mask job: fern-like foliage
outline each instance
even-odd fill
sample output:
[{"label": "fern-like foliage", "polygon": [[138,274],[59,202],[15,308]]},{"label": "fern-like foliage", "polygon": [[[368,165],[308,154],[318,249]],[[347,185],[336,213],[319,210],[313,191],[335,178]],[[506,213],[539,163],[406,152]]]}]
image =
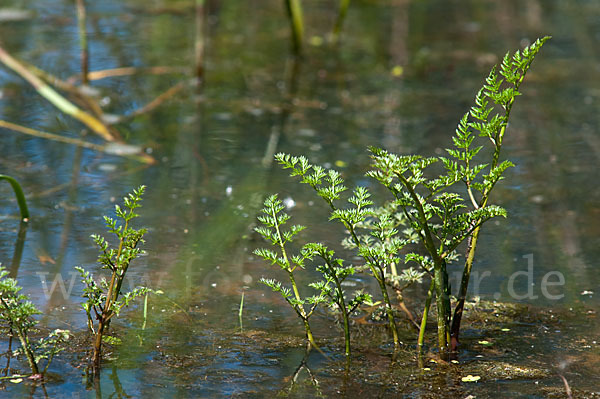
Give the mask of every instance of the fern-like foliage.
[{"label": "fern-like foliage", "polygon": [[[345,314],[362,300],[371,300],[360,293],[347,302],[340,283],[343,279],[359,271],[367,270],[378,282],[387,310],[389,323],[394,335],[394,343],[398,343],[394,318],[385,283],[399,287],[401,280],[408,284],[421,281],[425,275],[432,277],[419,337],[421,346],[429,306],[434,292],[438,311],[438,338],[440,353],[447,349],[450,339],[450,285],[446,268],[447,263],[457,259],[459,245],[470,238],[460,290],[458,311],[461,315],[460,301],[466,292],[479,230],[484,223],[495,217],[506,217],[506,210],[489,202],[491,192],[507,170],[514,165],[508,160],[500,160],[500,154],[511,111],[525,76],[538,52],[549,37],[544,37],[522,50],[506,54],[499,65],[492,68],[469,111],[462,116],[452,138],[453,147],[446,150],[449,156],[426,157],[419,155],[398,155],[376,147],[370,147],[373,168],[365,174],[376,180],[389,190],[393,198],[380,207],[376,207],[367,188],[357,186],[349,196],[340,172],[309,163],[306,157],[280,153],[275,156],[276,161],[294,177],[299,178],[301,183],[309,185],[331,208],[330,220],[339,221],[348,233],[342,244],[363,259],[362,265],[348,265],[331,250],[322,244],[307,244],[292,266],[282,248],[302,227],[296,227],[283,234],[273,227],[287,221],[287,215],[278,213],[284,208],[278,203],[261,220],[268,228],[256,230],[274,244],[280,245],[283,256],[267,249],[255,252],[270,262],[290,271],[299,266],[303,267],[305,260],[317,255],[324,263],[317,267],[325,279],[311,285],[328,298],[330,305],[345,309]],[[430,166],[435,165],[442,166],[442,173],[432,173]],[[404,267],[398,272],[397,265],[415,263],[418,268]],[[404,254],[403,248],[410,244],[416,244],[412,251]],[[346,202],[341,201],[343,196],[348,196]],[[491,144],[490,150],[481,150]],[[274,289],[282,290],[278,284]]]},{"label": "fern-like foliage", "polygon": [[[63,350],[65,342],[70,338],[70,332],[66,330],[54,330],[47,336],[35,342],[29,337],[36,332],[38,321],[33,317],[41,313],[27,295],[21,294],[21,288],[15,279],[7,277],[9,273],[0,265],[0,326],[4,336],[16,336],[19,340],[21,346],[12,353],[8,352],[5,356],[17,356],[24,355],[30,368],[32,375],[45,374],[49,367],[55,354]],[[40,363],[42,359],[46,360],[45,368],[40,368]]]},{"label": "fern-like foliage", "polygon": [[303,322],[308,339],[311,344],[315,345],[309,323],[309,319],[319,304],[326,300],[323,292],[318,290],[318,294],[308,297],[302,297],[293,273],[299,268],[304,269],[306,259],[312,259],[312,252],[303,248],[299,253],[290,256],[286,247],[306,227],[299,225],[293,225],[286,231],[285,226],[291,217],[283,211],[285,207],[277,195],[271,195],[265,199],[262,214],[258,216],[258,220],[263,224],[254,230],[275,248],[274,250],[269,248],[259,248],[254,250],[254,254],[262,258],[271,264],[276,265],[283,271],[287,273],[291,288],[285,287],[281,282],[274,279],[261,278],[260,282],[271,288],[274,292],[278,292],[294,310],[298,316]]},{"label": "fern-like foliage", "polygon": [[[92,274],[81,267],[75,267],[84,285],[83,294],[85,301],[82,305],[86,313],[88,329],[94,336],[94,344],[93,365],[95,369],[99,368],[100,363],[102,343],[109,339],[107,333],[112,318],[119,315],[123,309],[129,306],[133,300],[150,292],[161,293],[145,287],[137,287],[130,291],[124,291],[122,287],[126,274],[132,262],[142,254],[142,250],[138,245],[144,242],[143,236],[148,231],[144,228],[138,229],[132,228],[132,220],[140,216],[136,210],[141,206],[140,202],[145,191],[145,186],[140,186],[123,198],[123,207],[115,204],[115,218],[104,216],[105,225],[108,232],[116,237],[119,245],[113,246],[102,236],[95,234],[91,236],[99,251],[98,262],[102,269],[108,270],[110,274],[110,281],[103,277],[97,281],[93,278]],[[112,337],[113,341],[117,338]]]}]

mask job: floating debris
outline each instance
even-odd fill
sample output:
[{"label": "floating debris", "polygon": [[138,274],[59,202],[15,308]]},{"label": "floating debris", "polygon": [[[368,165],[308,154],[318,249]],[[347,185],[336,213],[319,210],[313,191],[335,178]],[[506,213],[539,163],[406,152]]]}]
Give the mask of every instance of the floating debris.
[{"label": "floating debris", "polygon": [[15,9],[7,8],[2,8],[0,11],[0,22],[22,21],[33,18],[34,13],[28,10]]},{"label": "floating debris", "polygon": [[114,142],[110,142],[105,145],[105,151],[107,154],[123,156],[124,155],[131,155],[138,154],[142,152],[142,148],[139,146],[121,143]]},{"label": "floating debris", "polygon": [[464,382],[475,382],[481,379],[481,377],[479,376],[467,375],[466,377],[462,377],[461,380]]}]

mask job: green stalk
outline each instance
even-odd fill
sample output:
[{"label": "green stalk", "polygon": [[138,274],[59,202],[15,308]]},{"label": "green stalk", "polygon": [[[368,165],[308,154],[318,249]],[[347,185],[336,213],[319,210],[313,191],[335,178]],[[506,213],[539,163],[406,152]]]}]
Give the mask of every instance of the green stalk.
[{"label": "green stalk", "polygon": [[351,0],[340,0],[339,12],[333,29],[332,38],[332,43],[337,43],[342,26],[346,16],[350,1]]},{"label": "green stalk", "polygon": [[28,361],[32,374],[39,374],[39,370],[34,357],[29,340],[22,329],[17,326],[17,334],[21,343],[21,345]]},{"label": "green stalk", "polygon": [[15,194],[20,210],[21,217],[24,222],[27,222],[29,219],[29,213],[24,194],[19,183],[13,178],[9,176],[0,174],[0,180],[4,180],[8,181],[11,185]]},{"label": "green stalk", "polygon": [[428,292],[427,296],[424,310],[420,327],[418,341],[418,348],[420,354],[424,344],[424,339],[428,315],[432,299],[434,288],[435,290],[435,282],[432,278]]},{"label": "green stalk", "polygon": [[[278,242],[282,255],[284,262],[287,266],[287,270],[294,294],[295,298],[300,303],[302,300],[293,275],[293,270],[290,263],[284,246],[284,242],[279,228],[279,224],[275,223],[275,228],[277,235]],[[311,345],[318,347],[315,342],[308,321],[308,317],[304,308],[302,305],[294,305],[294,307],[297,311],[303,321],[307,337]],[[272,208],[272,214],[273,220],[277,221],[277,215]]]},{"label": "green stalk", "polygon": [[86,12],[85,7],[84,0],[76,0],[77,15],[80,44],[81,52],[81,62],[82,84],[89,84],[88,72],[89,74],[89,55],[87,39],[86,26]]},{"label": "green stalk", "polygon": [[46,374],[47,371],[54,357],[54,356],[57,352],[56,350],[59,343],[59,340],[56,340],[52,350],[49,356],[46,364],[42,373],[42,374]]},{"label": "green stalk", "polygon": [[299,0],[286,0],[286,6],[291,27],[292,33],[292,39],[294,54],[299,55],[301,54],[302,48],[304,29],[303,15],[301,1]]},{"label": "green stalk", "polygon": [[205,37],[204,30],[205,10],[204,6],[205,0],[196,0],[195,5],[195,22],[196,26],[195,37],[195,67],[196,77],[199,81],[203,78],[204,74],[204,49]]},{"label": "green stalk", "polygon": [[409,183],[407,179],[400,173],[395,173],[403,185],[408,191],[414,203],[417,210],[421,226],[423,226],[424,244],[434,262],[434,282],[436,294],[437,319],[438,323],[438,344],[441,356],[447,351],[450,341],[450,302],[448,280],[445,261],[438,253],[427,221],[423,207],[413,187]]},{"label": "green stalk", "polygon": [[340,282],[335,273],[335,269],[328,262],[327,264],[334,279],[339,297],[338,305],[340,306],[342,314],[343,320],[344,329],[345,347],[345,354],[348,358],[351,354],[350,335],[349,316],[343,295],[343,291]]},{"label": "green stalk", "polygon": [[393,340],[395,348],[398,348],[400,343],[397,328],[394,317],[390,299],[387,290],[385,283],[383,271],[381,273],[376,279],[378,281],[383,297],[386,308],[386,312],[388,319],[388,323],[393,335]]},{"label": "green stalk", "polygon": [[[365,258],[367,261],[372,273],[379,285],[384,301],[386,308],[386,314],[388,318],[388,323],[393,335],[393,340],[395,348],[398,348],[400,343],[397,327],[393,313],[393,310],[385,282],[385,269],[381,267],[375,259],[370,259]],[[345,227],[350,231],[352,239],[357,247],[360,248],[362,244],[360,242],[352,225],[348,223],[344,222]],[[330,205],[334,211],[336,209],[331,202]],[[377,266],[374,265],[376,262]]]},{"label": "green stalk", "polygon": [[[300,305],[294,305],[294,307],[297,311],[303,321],[307,337],[307,338],[312,346],[319,347],[314,340],[305,309]],[[289,277],[293,290],[295,298],[299,301],[302,301],[292,271],[288,270]],[[286,261],[287,263],[287,257],[285,257]],[[278,227],[277,230],[279,232]]]},{"label": "green stalk", "polygon": [[[26,333],[23,329],[21,325],[17,322],[18,323],[12,323],[18,337],[29,364],[32,374],[39,374],[39,370],[35,361],[35,358],[31,348],[31,346]],[[5,298],[0,297],[1,304],[6,310],[9,315],[10,313],[10,307],[8,303],[3,299]]]},{"label": "green stalk", "polygon": [[[121,285],[127,267],[125,267],[121,276],[118,275],[118,264],[116,264],[112,273],[111,279],[106,297],[106,301],[99,320],[98,328],[95,339],[94,346],[93,363],[95,369],[99,369],[101,357],[102,340],[105,329],[107,329],[110,322],[110,319],[114,313],[111,309],[112,305],[118,298]],[[124,243],[123,239],[121,237],[118,249],[115,259],[118,261],[120,259]],[[128,228],[128,220],[126,220],[122,231],[125,232]]]},{"label": "green stalk", "polygon": [[12,321],[9,321],[8,324],[8,348],[6,352],[7,361],[5,369],[4,376],[5,377],[7,376],[10,369],[10,361],[12,356],[12,352],[13,330],[13,325]]},{"label": "green stalk", "polygon": [[[479,234],[481,227],[481,220],[477,220],[474,225],[477,225],[469,237],[465,263],[459,289],[458,298],[454,313],[450,330],[451,341],[451,351],[456,351],[458,347],[458,343],[463,312],[472,268]],[[495,147],[492,162],[490,168],[492,170],[497,167],[503,140],[506,130],[506,123],[498,132],[494,141]],[[470,197],[477,209],[486,206],[493,186],[485,190],[479,203],[473,200],[473,196],[470,184],[468,184],[468,189]],[[514,102],[514,97],[506,107],[505,116],[507,122]],[[524,78],[524,73],[520,80],[515,84],[515,88],[518,89]]]}]

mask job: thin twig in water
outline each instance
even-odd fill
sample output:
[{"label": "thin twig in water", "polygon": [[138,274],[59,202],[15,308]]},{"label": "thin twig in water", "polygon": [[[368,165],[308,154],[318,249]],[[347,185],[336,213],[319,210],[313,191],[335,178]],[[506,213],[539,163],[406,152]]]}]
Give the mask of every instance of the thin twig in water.
[{"label": "thin twig in water", "polygon": [[115,137],[103,122],[86,112],[77,107],[47,84],[13,57],[0,46],[0,61],[15,72],[32,85],[37,92],[57,108],[66,114],[78,120],[87,126],[93,131],[107,141],[114,141]]},{"label": "thin twig in water", "polygon": [[570,387],[565,377],[561,374],[559,374],[559,376],[562,380],[564,384],[566,393],[568,398],[568,399],[572,399],[572,392]]},{"label": "thin twig in water", "polygon": [[[105,153],[119,156],[136,160],[146,164],[152,164],[156,162],[153,157],[140,151],[137,153],[119,151],[120,145],[118,144],[102,145],[89,142],[80,139],[67,137],[26,127],[2,120],[0,120],[0,127],[25,134],[33,136],[86,148]],[[122,148],[134,148],[134,146],[127,146],[122,143]]]},{"label": "thin twig in water", "polygon": [[166,91],[162,93],[153,100],[147,104],[140,108],[126,115],[122,116],[117,119],[116,123],[121,123],[128,120],[132,119],[143,114],[151,112],[167,100],[172,97],[181,90],[184,86],[183,82],[180,82],[170,88]]},{"label": "thin twig in water", "polygon": [[[88,80],[93,81],[113,77],[127,76],[139,74],[151,74],[156,75],[160,74],[185,73],[188,69],[181,67],[159,66],[153,67],[144,68],[132,67],[124,67],[109,69],[88,72]],[[72,84],[79,80],[79,76],[73,76],[68,78],[66,82]]]}]

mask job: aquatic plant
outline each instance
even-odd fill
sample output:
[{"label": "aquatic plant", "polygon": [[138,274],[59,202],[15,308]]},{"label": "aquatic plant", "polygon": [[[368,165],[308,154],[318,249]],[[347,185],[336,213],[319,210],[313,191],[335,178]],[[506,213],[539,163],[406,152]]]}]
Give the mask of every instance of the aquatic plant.
[{"label": "aquatic plant", "polygon": [[[6,276],[10,273],[0,266],[0,320],[3,324],[2,329],[4,333],[9,339],[9,349],[6,354],[7,358],[7,373],[10,365],[10,359],[13,355],[18,356],[23,353],[27,361],[32,375],[38,375],[46,373],[53,359],[54,355],[64,349],[63,345],[68,339],[71,333],[67,330],[54,330],[47,336],[34,343],[30,336],[37,331],[35,327],[39,322],[32,317],[41,313],[34,304],[30,301],[28,296],[19,293],[22,288],[18,285],[16,280]],[[12,345],[12,338],[16,335],[21,345],[19,349],[13,352],[11,349]],[[46,359],[46,363],[43,369],[39,366],[42,359]]]},{"label": "aquatic plant", "polygon": [[261,278],[260,282],[268,286],[275,292],[279,292],[282,296],[294,310],[303,323],[308,341],[313,346],[317,347],[310,327],[309,320],[319,303],[325,302],[325,297],[321,294],[305,298],[301,296],[294,273],[298,268],[304,268],[304,262],[313,253],[302,249],[299,254],[289,256],[286,247],[300,231],[304,230],[305,226],[295,225],[291,226],[289,230],[283,230],[283,227],[290,218],[283,210],[285,207],[276,195],[271,195],[264,202],[263,215],[258,216],[259,221],[265,226],[259,226],[254,229],[275,247],[277,251],[264,248],[255,249],[254,253],[273,264],[279,266],[281,270],[287,273],[291,286],[291,290],[275,279],[269,279]]},{"label": "aquatic plant", "polygon": [[[400,261],[399,250],[414,242],[419,251],[407,252],[403,263],[413,262],[418,265],[419,271],[409,268],[393,277],[392,281],[404,280],[410,284],[428,275],[431,280],[420,327],[418,342],[419,348],[423,346],[425,329],[431,302],[435,294],[438,334],[438,349],[443,356],[451,349],[456,349],[461,318],[480,227],[491,218],[507,215],[503,208],[489,203],[491,192],[506,170],[513,165],[509,160],[500,161],[500,153],[510,114],[520,86],[536,55],[549,37],[543,37],[524,49],[513,54],[507,53],[499,67],[493,67],[482,88],[476,96],[474,106],[462,117],[452,139],[454,148],[446,150],[451,157],[425,157],[418,155],[397,155],[376,147],[370,147],[373,169],[365,173],[380,182],[392,195],[393,199],[384,208],[373,208],[369,191],[363,187],[355,188],[348,208],[340,208],[336,203],[346,188],[338,172],[313,165],[303,156],[298,157],[279,153],[274,158],[286,169],[291,169],[291,176],[300,176],[300,182],[311,186],[327,203],[331,210],[330,220],[339,220],[350,236],[344,242],[346,247],[355,249],[358,256],[362,258],[370,273],[378,281],[395,345],[399,342],[391,303],[386,288],[389,273]],[[458,258],[457,248],[468,239],[467,254],[459,294],[459,298],[452,320],[450,295],[451,291],[446,264]],[[335,273],[328,272],[330,265],[342,265],[327,248],[314,245],[302,248],[311,250],[311,254],[304,253],[302,261],[317,253],[326,263],[318,269],[333,282]],[[491,160],[479,161],[484,145],[476,145],[474,141],[480,137],[486,142],[492,142]],[[427,168],[436,163],[443,164],[443,171],[438,175],[430,175]],[[411,228],[399,234],[398,226],[404,222]],[[324,285],[312,285],[327,293]],[[360,229],[365,229],[367,234],[360,234]]]},{"label": "aquatic plant", "polygon": [[[371,295],[362,291],[356,291],[351,299],[347,299],[342,284],[346,278],[356,273],[357,269],[340,258],[335,256],[335,252],[321,243],[310,242],[303,245],[298,254],[289,257],[285,245],[293,240],[293,237],[305,229],[305,226],[295,225],[285,232],[281,227],[291,218],[283,211],[285,205],[274,195],[266,199],[262,215],[258,217],[263,226],[257,227],[256,231],[278,248],[279,254],[272,250],[262,248],[256,249],[254,253],[273,264],[277,264],[283,270],[287,272],[292,288],[291,290],[283,286],[279,281],[264,278],[259,281],[270,287],[276,292],[280,292],[284,299],[291,305],[303,322],[308,340],[312,345],[316,346],[310,327],[309,318],[314,312],[319,303],[325,303],[341,314],[344,332],[345,346],[345,353],[348,357],[351,353],[350,340],[350,316],[360,304],[367,302],[371,303]],[[317,266],[316,270],[322,274],[323,280],[307,284],[317,291],[317,295],[303,299],[300,295],[294,274],[295,270],[299,267],[304,270],[306,261],[312,261],[318,257],[325,263]],[[353,196],[352,201],[359,202]]]},{"label": "aquatic plant", "polygon": [[29,213],[27,205],[26,200],[21,187],[17,180],[12,177],[6,175],[0,174],[0,180],[4,180],[9,182],[12,187],[19,206],[22,221],[28,221],[29,217]]},{"label": "aquatic plant", "polygon": [[323,293],[328,299],[327,303],[332,309],[340,312],[343,324],[345,345],[345,355],[349,357],[351,353],[350,332],[350,317],[359,305],[365,303],[372,304],[372,298],[370,294],[360,290],[355,292],[351,300],[346,299],[342,284],[346,278],[356,273],[357,269],[353,265],[344,266],[344,260],[335,257],[335,252],[329,249],[324,245],[320,243],[308,243],[303,248],[310,252],[310,257],[317,256],[321,258],[324,263],[315,268],[323,275],[324,279],[315,283],[311,283],[310,286]]},{"label": "aquatic plant", "polygon": [[338,16],[337,17],[331,35],[331,39],[334,44],[338,42],[343,23],[346,17],[348,8],[349,6],[350,0],[339,0]]},{"label": "aquatic plant", "polygon": [[118,225],[116,219],[106,216],[104,218],[108,232],[115,235],[118,240],[117,248],[112,248],[103,236],[93,234],[92,238],[99,250],[98,263],[110,272],[110,281],[102,277],[99,282],[95,281],[90,273],[81,267],[74,267],[79,271],[82,281],[85,285],[83,296],[86,300],[82,305],[86,312],[88,328],[94,337],[93,350],[93,369],[98,369],[100,365],[102,347],[103,341],[112,342],[116,340],[112,337],[107,335],[111,319],[116,316],[136,298],[154,291],[146,287],[137,287],[128,292],[123,291],[122,285],[131,262],[137,258],[143,251],[137,245],[144,242],[143,237],[146,232],[144,228],[137,230],[131,227],[131,220],[139,216],[135,211],[139,206],[146,187],[142,185],[124,198],[124,208],[116,204],[115,209],[116,216],[122,220],[122,224]]},{"label": "aquatic plant", "polygon": [[[521,51],[517,51],[512,55],[507,51],[499,67],[493,67],[484,85],[475,98],[475,106],[461,119],[453,139],[455,149],[447,150],[454,160],[443,160],[450,176],[460,179],[468,193],[473,212],[489,208],[488,203],[492,190],[497,182],[502,179],[504,171],[513,165],[509,160],[499,161],[504,137],[515,98],[520,94],[519,89],[538,52],[550,36],[546,36],[539,39]],[[470,233],[468,239],[468,248],[456,305],[450,330],[452,344],[450,349],[457,350],[461,320],[479,234],[483,219],[471,220]],[[483,137],[486,144],[491,143],[493,154],[490,164],[476,164],[472,161],[481,148],[472,146],[474,138],[473,130],[477,132],[479,137]],[[479,172],[487,172],[478,176]]]},{"label": "aquatic plant", "polygon": [[[353,190],[353,195],[347,200],[351,207],[345,209],[336,205],[342,194],[348,189],[343,185],[344,181],[337,171],[310,164],[307,158],[302,156],[298,157],[280,153],[275,155],[275,159],[286,169],[291,169],[291,176],[299,176],[301,183],[308,184],[328,205],[331,210],[330,219],[339,221],[348,233],[348,238],[343,242],[347,248],[354,249],[357,255],[364,260],[366,268],[378,283],[383,301],[390,331],[396,348],[400,343],[395,319],[386,284],[386,271],[392,264],[398,262],[398,253],[409,241],[400,238],[390,215],[380,209],[373,209],[369,191],[363,187],[358,187]],[[400,277],[415,281],[421,276],[417,274],[406,273]],[[322,273],[328,270],[322,268]]]},{"label": "aquatic plant", "polygon": [[304,31],[304,21],[301,0],[285,0],[286,8],[290,24],[292,36],[292,40],[293,50],[295,55],[299,55],[302,51]]}]

